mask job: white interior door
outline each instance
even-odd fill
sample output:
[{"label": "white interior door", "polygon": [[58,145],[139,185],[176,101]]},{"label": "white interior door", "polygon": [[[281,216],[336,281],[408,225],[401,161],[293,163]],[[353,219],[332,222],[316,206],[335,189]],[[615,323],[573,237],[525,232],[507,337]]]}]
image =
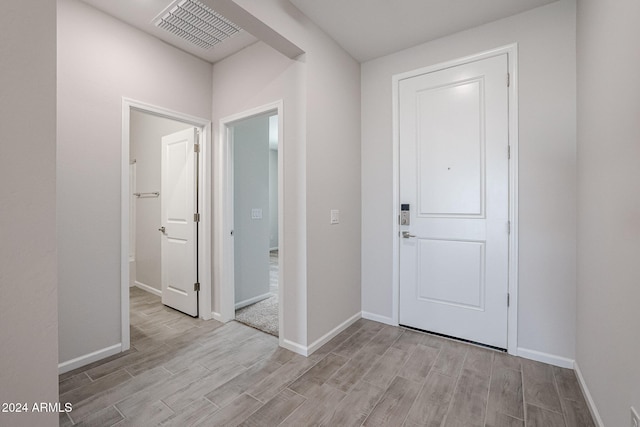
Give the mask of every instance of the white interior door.
[{"label": "white interior door", "polygon": [[193,220],[196,212],[196,164],[197,158],[194,150],[197,132],[194,127],[162,137],[161,184],[161,229],[162,235],[161,258],[162,303],[192,316],[198,315],[196,284],[197,280],[197,223]]},{"label": "white interior door", "polygon": [[400,195],[401,209],[409,209],[409,224],[400,224],[400,324],[503,348],[507,348],[508,282],[508,120],[507,54],[401,80],[399,84]]}]

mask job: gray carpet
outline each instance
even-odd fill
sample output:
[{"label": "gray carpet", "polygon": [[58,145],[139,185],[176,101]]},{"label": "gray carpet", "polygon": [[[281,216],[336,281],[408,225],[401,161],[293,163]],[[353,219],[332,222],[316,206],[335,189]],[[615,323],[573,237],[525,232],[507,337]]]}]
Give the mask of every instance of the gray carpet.
[{"label": "gray carpet", "polygon": [[274,294],[274,296],[240,309],[236,311],[236,321],[243,323],[277,337],[279,336],[278,311],[278,296]]}]

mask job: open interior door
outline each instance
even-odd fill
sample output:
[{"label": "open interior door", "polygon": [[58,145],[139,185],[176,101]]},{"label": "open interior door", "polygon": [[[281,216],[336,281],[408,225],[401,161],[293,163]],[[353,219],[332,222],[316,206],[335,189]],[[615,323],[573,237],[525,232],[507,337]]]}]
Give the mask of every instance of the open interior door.
[{"label": "open interior door", "polygon": [[197,155],[196,150],[197,128],[191,128],[162,137],[161,175],[161,226],[159,230],[162,234],[161,255],[162,303],[192,316],[198,316],[197,251],[197,223],[196,219],[197,205]]}]

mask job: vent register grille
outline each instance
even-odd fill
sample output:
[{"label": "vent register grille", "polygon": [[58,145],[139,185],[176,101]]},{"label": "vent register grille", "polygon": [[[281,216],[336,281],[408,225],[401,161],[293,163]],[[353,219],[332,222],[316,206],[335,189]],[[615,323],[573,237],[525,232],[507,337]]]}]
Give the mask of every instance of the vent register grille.
[{"label": "vent register grille", "polygon": [[195,0],[181,0],[155,21],[156,26],[169,32],[187,41],[204,49],[210,49],[222,41],[239,33],[242,29],[209,7]]}]

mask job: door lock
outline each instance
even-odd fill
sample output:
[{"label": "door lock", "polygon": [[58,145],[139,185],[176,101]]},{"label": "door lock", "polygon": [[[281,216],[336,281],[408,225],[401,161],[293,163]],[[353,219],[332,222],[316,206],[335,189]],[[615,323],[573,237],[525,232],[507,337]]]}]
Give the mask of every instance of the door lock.
[{"label": "door lock", "polygon": [[405,238],[412,238],[417,236],[410,234],[410,232],[408,231],[403,231],[402,233],[402,237]]},{"label": "door lock", "polygon": [[166,230],[164,226],[161,227],[157,230],[161,232],[164,234]]},{"label": "door lock", "polygon": [[402,225],[406,226],[410,225],[410,205],[408,204],[401,204],[400,221],[400,225]]}]

